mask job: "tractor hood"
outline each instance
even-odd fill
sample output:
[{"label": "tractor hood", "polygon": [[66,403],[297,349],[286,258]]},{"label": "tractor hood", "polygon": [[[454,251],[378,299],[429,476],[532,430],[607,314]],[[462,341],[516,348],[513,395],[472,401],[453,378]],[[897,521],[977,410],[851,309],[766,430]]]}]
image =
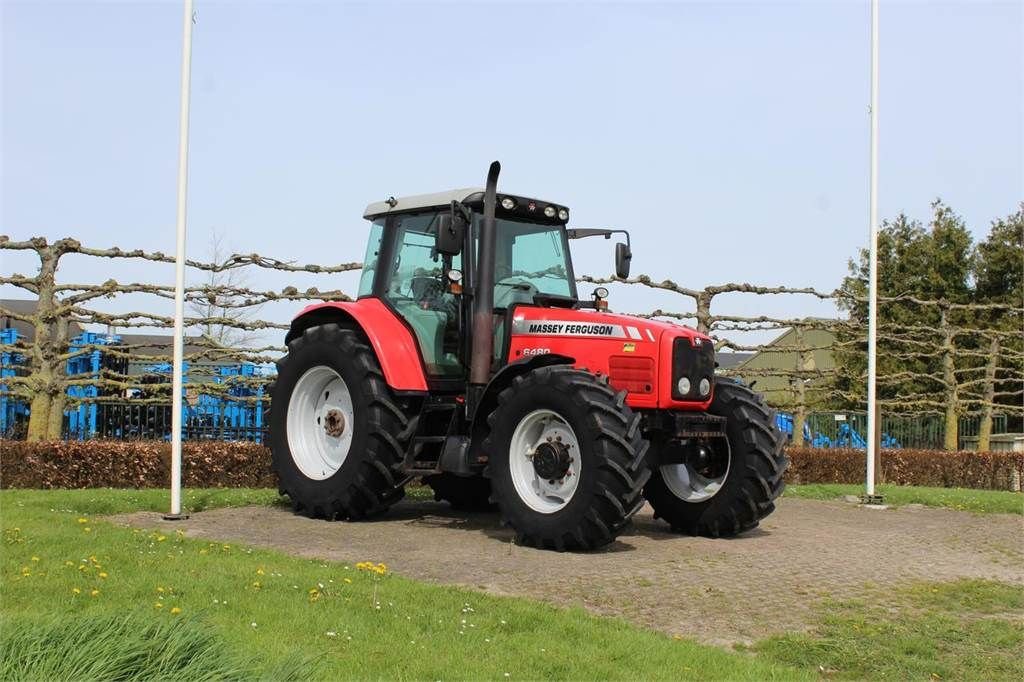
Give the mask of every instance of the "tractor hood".
[{"label": "tractor hood", "polygon": [[685,374],[691,387],[705,385],[714,379],[714,346],[711,338],[689,327],[616,313],[526,305],[514,307],[511,317],[507,362],[524,361],[532,356],[552,354],[570,358],[574,365],[600,375],[607,375],[614,389],[628,391],[627,404],[634,408],[660,408],[678,410],[706,410],[712,399],[711,391],[693,394],[686,389],[680,394],[677,383]]},{"label": "tractor hood", "polygon": [[528,306],[516,306],[512,319],[512,334],[517,335],[620,339],[624,341],[659,343],[663,334],[667,334],[666,339],[679,337],[700,338],[702,343],[712,343],[712,338],[689,327],[662,321],[609,312]]}]

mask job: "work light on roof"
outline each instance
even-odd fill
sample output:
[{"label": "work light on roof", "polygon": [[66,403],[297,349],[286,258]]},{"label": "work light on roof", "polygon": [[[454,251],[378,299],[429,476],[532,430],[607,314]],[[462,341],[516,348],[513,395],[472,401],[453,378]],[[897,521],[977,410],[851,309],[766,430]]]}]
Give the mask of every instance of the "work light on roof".
[{"label": "work light on roof", "polygon": [[563,208],[558,210],[558,218],[562,221],[567,221],[569,217],[569,213],[567,209]]},{"label": "work light on roof", "polygon": [[515,202],[512,198],[508,197],[501,198],[501,205],[503,209],[507,210],[511,210],[515,208]]},{"label": "work light on roof", "polygon": [[545,207],[544,212],[545,217],[550,218],[554,218],[556,214],[556,210],[555,207],[548,205],[550,206]]}]

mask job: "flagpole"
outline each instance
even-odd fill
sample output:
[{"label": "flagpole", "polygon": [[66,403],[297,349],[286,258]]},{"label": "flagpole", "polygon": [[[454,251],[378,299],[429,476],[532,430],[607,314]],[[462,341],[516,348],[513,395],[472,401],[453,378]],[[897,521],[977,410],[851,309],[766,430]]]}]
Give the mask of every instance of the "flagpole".
[{"label": "flagpole", "polygon": [[183,369],[184,304],[188,162],[189,120],[193,11],[193,0],[184,0],[183,23],[183,40],[181,70],[179,146],[177,195],[174,319],[172,387],[171,478],[170,514],[164,515],[164,519],[180,519],[188,517],[182,514],[181,502]]},{"label": "flagpole", "polygon": [[875,491],[876,431],[877,410],[876,375],[877,343],[877,289],[878,193],[878,155],[879,73],[878,28],[879,0],[871,0],[871,52],[870,99],[870,156],[869,211],[870,234],[868,295],[869,301],[868,336],[868,355],[866,479],[865,502],[878,502]]}]

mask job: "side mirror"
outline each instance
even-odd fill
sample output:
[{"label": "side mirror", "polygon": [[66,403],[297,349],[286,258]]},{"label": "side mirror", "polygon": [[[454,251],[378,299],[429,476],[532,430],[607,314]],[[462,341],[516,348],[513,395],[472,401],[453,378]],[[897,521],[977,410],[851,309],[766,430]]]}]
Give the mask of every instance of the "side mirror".
[{"label": "side mirror", "polygon": [[625,279],[629,277],[632,254],[629,246],[624,243],[617,243],[615,249],[615,264],[616,276],[620,278]]},{"label": "side mirror", "polygon": [[443,255],[452,256],[459,254],[462,250],[464,241],[465,231],[468,223],[465,216],[457,202],[453,202],[449,215],[440,215],[435,245],[437,252]]}]

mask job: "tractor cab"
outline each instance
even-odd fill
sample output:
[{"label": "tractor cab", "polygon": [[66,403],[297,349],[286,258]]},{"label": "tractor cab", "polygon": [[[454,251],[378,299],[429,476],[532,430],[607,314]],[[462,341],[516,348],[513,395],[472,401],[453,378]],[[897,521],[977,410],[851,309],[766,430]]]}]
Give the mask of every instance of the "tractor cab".
[{"label": "tractor cab", "polygon": [[[482,287],[476,263],[480,236],[484,226],[484,188],[466,188],[431,194],[394,198],[368,205],[363,216],[372,222],[358,296],[378,298],[394,311],[414,333],[429,378],[435,381],[464,379],[472,351],[462,323],[472,317],[472,298]],[[493,285],[491,293],[494,321],[493,361],[500,368],[506,312],[520,305],[572,308],[580,306],[569,248],[569,237],[610,233],[604,230],[568,231],[569,208],[552,202],[500,193],[495,200]]]}]

